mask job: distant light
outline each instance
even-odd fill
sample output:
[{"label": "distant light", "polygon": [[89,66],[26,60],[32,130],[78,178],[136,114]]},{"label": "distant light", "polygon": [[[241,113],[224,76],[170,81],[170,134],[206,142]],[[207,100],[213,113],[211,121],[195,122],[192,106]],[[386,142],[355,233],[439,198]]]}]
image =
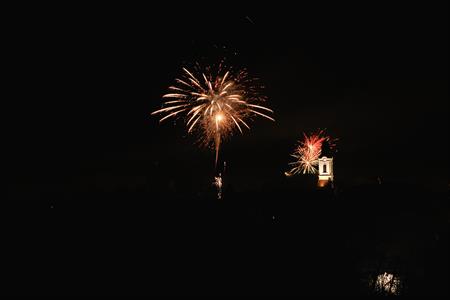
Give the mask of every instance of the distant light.
[{"label": "distant light", "polygon": [[379,293],[386,294],[394,295],[398,295],[400,294],[401,282],[399,277],[395,276],[392,274],[385,272],[383,273],[385,274],[379,274],[376,279],[374,286],[375,291]]}]

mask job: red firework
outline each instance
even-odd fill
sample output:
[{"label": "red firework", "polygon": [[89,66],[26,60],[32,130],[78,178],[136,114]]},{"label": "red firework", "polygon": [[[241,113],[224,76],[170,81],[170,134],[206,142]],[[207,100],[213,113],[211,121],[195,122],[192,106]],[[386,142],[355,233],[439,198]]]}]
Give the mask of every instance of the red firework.
[{"label": "red firework", "polygon": [[324,142],[328,142],[331,149],[335,146],[335,140],[325,134],[324,130],[321,130],[316,133],[313,133],[308,136],[307,134],[303,133],[303,140],[300,140],[297,147],[291,156],[297,160],[289,164],[293,167],[289,172],[286,172],[286,175],[290,176],[298,173],[307,174],[307,173],[312,174],[317,173],[318,160],[322,153],[322,147]]}]

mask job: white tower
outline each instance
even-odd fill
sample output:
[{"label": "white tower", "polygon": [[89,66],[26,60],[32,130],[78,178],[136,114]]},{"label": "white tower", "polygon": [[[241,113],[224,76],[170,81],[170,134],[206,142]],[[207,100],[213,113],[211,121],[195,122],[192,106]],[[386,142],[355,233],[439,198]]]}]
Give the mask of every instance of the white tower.
[{"label": "white tower", "polygon": [[326,156],[322,156],[324,157],[319,158],[318,171],[319,176],[318,185],[319,187],[323,187],[327,185],[331,180],[332,183],[333,179],[333,158],[327,158]]}]

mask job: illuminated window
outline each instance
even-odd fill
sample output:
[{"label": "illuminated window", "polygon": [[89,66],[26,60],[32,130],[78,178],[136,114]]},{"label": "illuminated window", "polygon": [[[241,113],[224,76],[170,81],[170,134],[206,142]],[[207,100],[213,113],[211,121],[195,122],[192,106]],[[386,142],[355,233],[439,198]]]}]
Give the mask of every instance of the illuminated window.
[{"label": "illuminated window", "polygon": [[327,166],[325,163],[323,166],[323,173],[327,173]]}]

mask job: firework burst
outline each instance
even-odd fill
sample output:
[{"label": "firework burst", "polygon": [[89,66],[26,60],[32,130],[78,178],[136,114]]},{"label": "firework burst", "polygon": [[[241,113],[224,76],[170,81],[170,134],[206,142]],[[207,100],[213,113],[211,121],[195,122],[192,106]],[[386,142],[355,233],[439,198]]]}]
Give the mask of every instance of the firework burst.
[{"label": "firework burst", "polygon": [[304,174],[314,174],[318,172],[317,167],[319,158],[322,152],[322,146],[324,142],[328,142],[331,148],[335,146],[334,139],[328,136],[327,137],[322,129],[318,132],[310,135],[303,134],[303,140],[300,140],[294,152],[291,156],[295,158],[294,162],[289,163],[292,167],[291,171],[285,172],[286,176],[290,176],[301,173]]},{"label": "firework burst", "polygon": [[256,84],[256,81],[248,76],[247,72],[243,71],[234,72],[230,69],[225,69],[221,63],[215,72],[211,68],[207,68],[202,71],[198,64],[193,72],[184,67],[182,76],[176,79],[176,84],[169,87],[170,92],[162,96],[166,101],[161,109],[154,111],[152,115],[161,114],[160,122],[172,118],[184,116],[188,133],[197,131],[204,145],[213,145],[216,153],[215,162],[217,167],[218,154],[220,146],[223,140],[237,130],[242,134],[244,128],[251,129],[247,121],[254,116],[260,116],[275,121],[270,115],[272,110],[259,104],[265,100],[259,93],[261,86]]}]

